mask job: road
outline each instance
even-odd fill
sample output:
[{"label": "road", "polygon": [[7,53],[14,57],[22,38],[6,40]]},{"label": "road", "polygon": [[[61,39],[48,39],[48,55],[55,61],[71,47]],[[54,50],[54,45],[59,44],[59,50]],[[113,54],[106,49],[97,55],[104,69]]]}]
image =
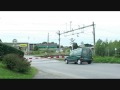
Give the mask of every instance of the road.
[{"label": "road", "polygon": [[[66,65],[64,61],[59,61],[54,59],[40,58],[38,59],[35,58],[31,59],[32,61],[31,65],[35,67],[39,70],[38,74],[36,75],[34,79],[120,79],[120,64],[116,64],[102,63],[96,63],[88,64],[85,62],[81,65],[71,63],[67,64]],[[27,57],[31,57],[33,56],[29,56]]]}]

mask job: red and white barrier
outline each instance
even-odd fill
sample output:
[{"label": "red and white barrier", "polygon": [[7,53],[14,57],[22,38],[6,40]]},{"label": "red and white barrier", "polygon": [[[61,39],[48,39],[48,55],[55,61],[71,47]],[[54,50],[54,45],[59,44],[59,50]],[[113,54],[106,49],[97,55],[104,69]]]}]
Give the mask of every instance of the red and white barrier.
[{"label": "red and white barrier", "polygon": [[25,59],[29,60],[36,59],[41,59],[41,57],[29,57]]},{"label": "red and white barrier", "polygon": [[[54,59],[59,58],[66,58],[68,56],[51,56],[46,58],[49,58],[47,59],[56,58]],[[37,59],[42,59],[42,57],[24,57],[28,60],[32,60]]]},{"label": "red and white barrier", "polygon": [[68,56],[49,56],[51,57],[46,57],[49,58],[66,58]]}]

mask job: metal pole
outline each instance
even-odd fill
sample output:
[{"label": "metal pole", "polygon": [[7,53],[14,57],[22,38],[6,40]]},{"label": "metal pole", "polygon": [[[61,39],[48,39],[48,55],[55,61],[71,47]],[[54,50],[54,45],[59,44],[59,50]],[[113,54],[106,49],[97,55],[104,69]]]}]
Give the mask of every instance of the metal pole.
[{"label": "metal pole", "polygon": [[95,29],[94,25],[95,25],[93,21],[93,35],[94,47],[94,56],[95,54]]},{"label": "metal pole", "polygon": [[58,34],[59,36],[59,54],[60,52],[60,30]]},{"label": "metal pole", "polygon": [[48,32],[47,44],[47,55],[49,52],[49,34]]}]

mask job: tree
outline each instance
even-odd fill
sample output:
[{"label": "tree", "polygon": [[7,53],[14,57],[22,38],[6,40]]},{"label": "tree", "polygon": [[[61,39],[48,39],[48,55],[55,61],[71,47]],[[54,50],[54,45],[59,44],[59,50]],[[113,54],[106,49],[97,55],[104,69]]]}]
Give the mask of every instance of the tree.
[{"label": "tree", "polygon": [[38,46],[35,46],[34,49],[34,51],[37,51],[39,49]]},{"label": "tree", "polygon": [[78,48],[78,44],[77,43],[73,43],[73,49],[77,49]]},{"label": "tree", "polygon": [[120,56],[120,41],[114,40],[116,41],[111,41],[111,39],[108,43],[108,40],[104,41],[103,41],[99,39],[96,43],[95,49],[96,53],[96,55],[103,56],[115,56],[113,55],[118,56]]},{"label": "tree", "polygon": [[72,46],[67,47],[71,49],[72,49]]},{"label": "tree", "polygon": [[51,44],[54,44],[54,42],[51,42]]},{"label": "tree", "polygon": [[2,40],[0,38],[0,43],[2,43]]},{"label": "tree", "polygon": [[102,45],[103,41],[100,39],[96,42],[95,51],[96,51],[96,55],[102,56]]},{"label": "tree", "polygon": [[22,50],[22,47],[19,46],[19,48],[18,46],[19,50]]},{"label": "tree", "polygon": [[94,45],[88,44],[84,44],[86,48],[87,47],[92,47]]},{"label": "tree", "polygon": [[63,45],[61,45],[61,48],[63,48]]},{"label": "tree", "polygon": [[47,44],[47,42],[42,42],[42,44]]},{"label": "tree", "polygon": [[59,45],[57,45],[57,48],[59,48]]}]

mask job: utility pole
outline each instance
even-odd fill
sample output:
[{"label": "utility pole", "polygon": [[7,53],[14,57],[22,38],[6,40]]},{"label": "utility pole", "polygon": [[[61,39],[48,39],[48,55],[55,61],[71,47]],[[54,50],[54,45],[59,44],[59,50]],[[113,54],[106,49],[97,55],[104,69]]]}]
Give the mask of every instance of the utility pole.
[{"label": "utility pole", "polygon": [[49,52],[49,34],[48,32],[47,44],[47,55]]},{"label": "utility pole", "polygon": [[60,29],[58,35],[59,33],[59,54],[60,52]]},{"label": "utility pole", "polygon": [[93,21],[93,35],[94,47],[94,56],[95,54],[95,26],[94,28],[95,25]]},{"label": "utility pole", "polygon": [[[75,39],[71,38],[72,49],[73,51],[73,44]],[[71,29],[71,25],[72,21],[70,21],[70,31],[73,31],[73,29]],[[71,34],[74,35],[74,32]]]},{"label": "utility pole", "polygon": [[61,33],[60,35],[60,29],[57,33],[59,36],[59,40],[58,38],[59,42],[59,54],[60,52],[60,37]]},{"label": "utility pole", "polygon": [[48,32],[48,37],[47,42],[49,47],[49,34]]}]

